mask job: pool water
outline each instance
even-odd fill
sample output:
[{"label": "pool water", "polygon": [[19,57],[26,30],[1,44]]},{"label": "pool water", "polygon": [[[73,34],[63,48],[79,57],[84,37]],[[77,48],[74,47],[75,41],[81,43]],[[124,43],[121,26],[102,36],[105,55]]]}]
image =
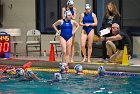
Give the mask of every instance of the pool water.
[{"label": "pool water", "polygon": [[113,76],[97,77],[93,77],[93,75],[82,75],[76,76],[76,75],[71,73],[61,75],[63,76],[63,80],[58,82],[49,82],[47,81],[53,79],[53,73],[45,72],[35,72],[41,79],[39,82],[33,81],[21,82],[16,79],[9,79],[8,82],[1,82],[0,85],[0,94],[140,94],[140,78],[138,77],[123,77]]}]

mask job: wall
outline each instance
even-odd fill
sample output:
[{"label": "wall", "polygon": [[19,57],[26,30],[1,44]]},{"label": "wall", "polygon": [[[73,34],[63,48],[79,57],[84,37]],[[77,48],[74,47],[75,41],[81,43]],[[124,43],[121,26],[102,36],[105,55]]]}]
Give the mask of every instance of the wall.
[{"label": "wall", "polygon": [[[22,33],[22,37],[18,38],[18,40],[22,40],[24,43],[19,45],[18,46],[18,51],[21,52],[25,53],[25,40],[27,30],[35,28],[35,0],[1,0],[1,3],[4,4],[4,19],[3,24],[4,28],[21,28]],[[125,7],[124,8],[125,12],[124,13],[125,15],[124,24],[129,25],[134,25],[132,24],[139,25],[140,23],[140,17],[138,13],[140,8],[138,5],[139,4],[140,4],[139,0],[135,0],[136,3],[131,3],[135,1],[131,0],[129,0],[129,3],[128,0],[124,0]],[[77,22],[79,21],[79,17],[80,13],[84,12],[85,4],[88,0],[75,0],[75,4],[74,5],[77,9],[77,16],[76,20]],[[49,53],[49,41],[54,39],[54,35],[42,35],[42,53],[46,48],[48,53]],[[75,42],[76,48],[76,52],[80,53],[80,40],[81,26],[76,33]],[[140,50],[138,49],[140,46],[140,39],[139,37],[135,37],[134,40],[134,53],[140,53]],[[137,19],[132,19],[132,17],[133,15],[136,15]],[[129,12],[133,12],[133,14],[131,17],[131,13]],[[135,11],[134,13],[133,11]],[[129,18],[128,16],[129,14]]]},{"label": "wall", "polygon": [[[123,17],[124,17],[123,21],[123,25],[126,26],[139,26],[140,28],[140,13],[139,12],[140,8],[139,4],[140,6],[140,0],[123,0],[123,7],[124,5],[123,10]],[[140,54],[140,49],[139,51],[140,44],[140,40],[139,42],[140,38],[140,37],[133,37],[133,53],[136,54]]]},{"label": "wall", "polygon": [[[4,4],[4,15],[3,28],[21,28],[21,30],[22,36],[17,39],[18,40],[22,40],[23,42],[23,44],[17,45],[17,51],[20,52],[24,52],[25,54],[25,42],[26,38],[25,40],[27,30],[35,28],[35,0],[2,0],[2,4]],[[13,44],[12,47],[13,49]]]}]

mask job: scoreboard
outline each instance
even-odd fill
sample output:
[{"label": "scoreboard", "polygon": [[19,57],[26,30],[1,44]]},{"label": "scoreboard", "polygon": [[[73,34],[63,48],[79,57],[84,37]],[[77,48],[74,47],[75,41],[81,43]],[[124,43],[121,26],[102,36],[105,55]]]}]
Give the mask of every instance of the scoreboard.
[{"label": "scoreboard", "polygon": [[10,58],[10,48],[11,50],[10,43],[10,35],[5,32],[0,32],[0,58]]}]

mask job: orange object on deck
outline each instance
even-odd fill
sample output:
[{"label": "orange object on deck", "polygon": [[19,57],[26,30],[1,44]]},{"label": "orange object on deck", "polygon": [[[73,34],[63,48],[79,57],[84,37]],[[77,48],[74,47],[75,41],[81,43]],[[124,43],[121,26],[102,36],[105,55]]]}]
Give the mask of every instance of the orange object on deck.
[{"label": "orange object on deck", "polygon": [[55,61],[55,57],[54,50],[54,46],[55,45],[51,44],[50,51],[49,61],[51,62]]},{"label": "orange object on deck", "polygon": [[23,65],[23,69],[30,68],[32,64],[32,62],[28,62]]}]

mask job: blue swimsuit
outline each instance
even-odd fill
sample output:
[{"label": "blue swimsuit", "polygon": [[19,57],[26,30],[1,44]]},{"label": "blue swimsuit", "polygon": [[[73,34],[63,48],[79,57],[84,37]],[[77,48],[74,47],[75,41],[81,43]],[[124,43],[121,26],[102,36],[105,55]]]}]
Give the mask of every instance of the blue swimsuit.
[{"label": "blue swimsuit", "polygon": [[[92,16],[92,12],[88,14],[84,13],[83,24],[92,23],[94,23],[94,20]],[[88,26],[90,27],[83,26],[83,29],[86,31],[87,35],[88,35],[93,28],[93,26]]]},{"label": "blue swimsuit", "polygon": [[74,15],[74,9],[72,8],[70,8],[70,10],[72,14],[73,17]]},{"label": "blue swimsuit", "polygon": [[61,32],[60,36],[63,37],[67,42],[72,36],[72,29],[73,29],[71,21],[65,22],[67,21],[63,20],[63,23],[60,28]]},{"label": "blue swimsuit", "polygon": [[[74,9],[72,8],[70,8],[70,10],[72,14],[73,17],[74,15]],[[68,11],[67,8],[66,9],[65,7],[66,11]]]}]

